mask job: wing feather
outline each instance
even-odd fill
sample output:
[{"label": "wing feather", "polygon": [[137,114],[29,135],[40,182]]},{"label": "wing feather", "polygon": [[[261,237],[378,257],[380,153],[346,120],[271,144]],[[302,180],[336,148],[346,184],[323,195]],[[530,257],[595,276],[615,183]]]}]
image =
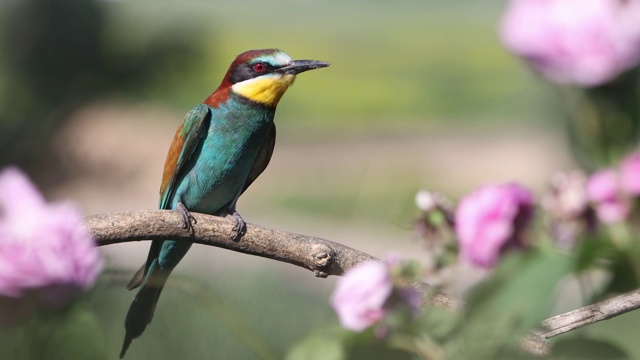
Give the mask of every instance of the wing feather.
[{"label": "wing feather", "polygon": [[169,149],[165,163],[163,173],[163,177],[160,190],[160,195],[159,208],[164,209],[170,208],[170,200],[173,193],[176,181],[182,169],[205,136],[211,116],[210,110],[207,105],[202,104],[193,108],[185,117],[175,134]]},{"label": "wing feather", "polygon": [[[171,199],[175,190],[177,179],[181,176],[181,172],[188,161],[205,137],[208,130],[208,125],[211,119],[211,112],[207,105],[202,104],[193,108],[185,117],[175,134],[166,159],[163,172],[163,177],[160,190],[160,194],[159,209],[171,209]],[[163,241],[153,241],[150,247],[149,253],[144,268],[144,276],[148,273],[149,267],[154,258],[159,256],[162,247]],[[139,285],[134,276],[131,286],[135,287]]]}]

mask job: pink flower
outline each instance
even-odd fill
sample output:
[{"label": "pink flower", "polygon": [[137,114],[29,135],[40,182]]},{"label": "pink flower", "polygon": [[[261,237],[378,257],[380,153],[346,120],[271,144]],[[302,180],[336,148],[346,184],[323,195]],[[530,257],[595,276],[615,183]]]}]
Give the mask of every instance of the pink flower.
[{"label": "pink flower", "polygon": [[559,83],[591,87],[603,84],[612,80],[621,73],[637,65],[640,60],[640,0],[511,0],[501,24],[501,38],[506,47],[512,52],[528,61],[536,70],[550,80]]},{"label": "pink flower", "polygon": [[48,204],[27,177],[19,169],[9,168],[0,173],[0,297],[6,300],[0,303],[17,303],[24,299],[29,303],[35,298],[36,302],[52,307],[60,307],[69,303],[77,293],[92,286],[102,267],[102,258],[91,236],[84,227],[81,212],[71,203],[56,203]]},{"label": "pink flower", "polygon": [[627,194],[636,196],[640,195],[640,153],[633,153],[625,158],[622,162],[621,167],[621,179],[620,179],[622,190]]},{"label": "pink flower", "polygon": [[600,202],[610,201],[616,199],[618,192],[618,174],[614,169],[609,168],[601,170],[594,173],[590,176],[586,185],[586,190],[589,200],[599,203]]},{"label": "pink flower", "polygon": [[603,222],[609,224],[623,221],[628,215],[630,210],[628,205],[620,196],[620,185],[618,173],[612,169],[608,168],[595,172],[590,176],[586,185],[586,190],[589,200],[594,203],[596,210],[597,217]]},{"label": "pink flower", "polygon": [[522,234],[531,217],[533,209],[533,197],[528,190],[517,184],[505,184],[503,185],[490,185],[481,188],[463,198],[458,207],[455,216],[455,228],[459,243],[461,258],[477,266],[486,268],[493,267],[497,262],[502,252],[508,248],[519,247],[524,244]]},{"label": "pink flower", "polygon": [[332,306],[338,315],[341,325],[347,329],[360,332],[383,319],[386,313],[385,304],[393,292],[393,285],[388,265],[378,261],[368,261],[359,264],[346,272],[343,277],[339,279],[330,300]]}]

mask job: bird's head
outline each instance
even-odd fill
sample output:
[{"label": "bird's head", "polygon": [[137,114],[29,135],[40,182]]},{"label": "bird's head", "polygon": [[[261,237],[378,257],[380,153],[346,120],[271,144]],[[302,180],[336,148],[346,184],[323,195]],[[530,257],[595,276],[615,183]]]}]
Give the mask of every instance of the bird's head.
[{"label": "bird's head", "polygon": [[294,82],[296,75],[305,71],[326,67],[331,65],[327,62],[312,60],[292,60],[290,56],[278,49],[264,49],[260,50],[251,50],[238,55],[229,68],[218,90],[225,88],[252,101],[271,107],[275,107],[290,85]]}]

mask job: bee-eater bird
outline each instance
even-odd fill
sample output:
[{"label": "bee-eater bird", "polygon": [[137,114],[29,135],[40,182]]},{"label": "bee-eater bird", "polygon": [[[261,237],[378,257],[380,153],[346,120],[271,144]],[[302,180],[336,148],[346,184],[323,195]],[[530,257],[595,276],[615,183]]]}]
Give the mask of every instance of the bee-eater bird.
[{"label": "bee-eater bird", "polygon": [[[190,229],[195,220],[189,211],[222,216],[230,216],[235,220],[234,235],[237,240],[245,230],[245,222],[235,208],[239,197],[265,169],[269,162],[274,148],[276,133],[274,116],[278,102],[300,72],[330,66],[327,62],[311,60],[292,60],[290,56],[276,48],[243,52],[233,61],[219,87],[201,104],[192,109],[186,116],[175,134],[166,159],[160,191],[159,209],[175,209],[182,215],[184,229]],[[128,311],[125,323],[126,332],[120,358],[124,356],[132,340],[140,336],[151,320],[162,289],[170,273],[191,247],[191,243],[174,241],[153,241],[145,264],[129,283],[129,290],[141,286]]]}]

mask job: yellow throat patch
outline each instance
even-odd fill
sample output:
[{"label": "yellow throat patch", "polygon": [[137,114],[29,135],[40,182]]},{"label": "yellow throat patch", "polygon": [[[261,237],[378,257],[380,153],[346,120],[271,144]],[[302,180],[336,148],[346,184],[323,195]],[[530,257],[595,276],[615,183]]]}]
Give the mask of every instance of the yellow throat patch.
[{"label": "yellow throat patch", "polygon": [[232,85],[232,91],[246,98],[270,107],[275,107],[288,88],[292,85],[295,79],[295,75],[285,74],[271,74],[246,80]]}]

